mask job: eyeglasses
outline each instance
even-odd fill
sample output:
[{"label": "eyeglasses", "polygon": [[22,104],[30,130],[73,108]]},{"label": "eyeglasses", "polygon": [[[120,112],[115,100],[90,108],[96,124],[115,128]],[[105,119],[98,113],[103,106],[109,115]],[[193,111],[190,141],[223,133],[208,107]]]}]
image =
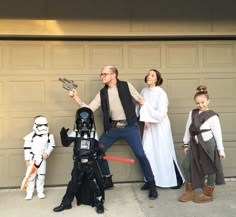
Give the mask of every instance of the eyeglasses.
[{"label": "eyeglasses", "polygon": [[104,77],[102,76],[106,77],[107,75],[111,75],[113,73],[100,73],[100,75],[99,73],[100,77]]}]

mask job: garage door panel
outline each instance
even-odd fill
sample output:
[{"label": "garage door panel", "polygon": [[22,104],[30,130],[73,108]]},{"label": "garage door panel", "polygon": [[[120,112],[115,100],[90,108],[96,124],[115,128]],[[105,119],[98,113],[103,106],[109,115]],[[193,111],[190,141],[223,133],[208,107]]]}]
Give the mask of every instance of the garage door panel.
[{"label": "garage door panel", "polygon": [[8,99],[8,103],[12,105],[23,104],[27,105],[32,104],[44,104],[45,100],[44,95],[45,97],[45,82],[43,81],[38,81],[33,80],[29,81],[9,81],[7,84],[7,88],[9,96]]},{"label": "garage door panel", "polygon": [[[49,66],[51,69],[72,69],[70,68],[83,69],[84,67],[84,59],[85,55],[84,52],[85,49],[83,45],[79,45],[74,43],[73,44],[69,43],[67,45],[63,44],[64,45],[51,45],[49,49]],[[66,70],[65,71],[64,73],[67,74]]]},{"label": "garage door panel", "polygon": [[235,64],[235,47],[234,49],[235,43],[218,43],[212,44],[214,43],[208,43],[210,44],[205,44],[203,49],[204,51],[203,60],[204,58],[204,66],[209,67],[227,67],[234,66]]},{"label": "garage door panel", "polygon": [[4,82],[0,81],[0,104],[3,104],[3,83]]},{"label": "garage door panel", "polygon": [[3,70],[3,60],[2,62],[3,56],[3,48],[0,42],[0,76],[2,74]]},{"label": "garage door panel", "polygon": [[[45,49],[44,45],[34,44],[36,45],[30,45],[24,44],[26,45],[16,44],[10,44],[8,47],[8,64],[7,62],[8,67],[6,68],[15,69],[44,69],[45,65],[44,58]],[[17,72],[13,71],[12,71],[14,75]],[[29,70],[28,72],[30,74],[31,74]]]},{"label": "garage door panel", "polygon": [[236,113],[224,112],[226,113],[220,113],[220,116],[219,116],[223,133],[223,137],[224,141],[230,142],[231,141],[236,141],[236,130],[235,126],[236,120]]},{"label": "garage door panel", "polygon": [[105,45],[97,45],[89,46],[89,67],[92,68],[100,68],[104,66],[105,65],[114,65],[118,67],[118,68],[123,67],[123,49],[122,45],[109,45],[103,44]]},{"label": "garage door panel", "polygon": [[56,141],[56,146],[62,146],[61,143],[60,136],[59,132],[60,133],[62,127],[69,128],[71,130],[75,129],[74,128],[75,118],[75,114],[71,115],[71,114],[69,115],[65,113],[65,114],[56,115],[56,114],[51,117],[50,120],[49,125],[51,133],[52,132],[54,132],[54,136]]},{"label": "garage door panel", "polygon": [[[179,100],[183,100],[185,99],[189,101],[193,99],[193,94],[195,93],[196,89],[200,82],[199,78],[192,78],[186,79],[188,78],[183,79],[179,79],[177,78],[175,79],[169,79],[167,80],[168,88],[168,97],[171,102],[174,100],[175,101]],[[175,106],[173,103],[172,106]]]},{"label": "garage door panel", "polygon": [[188,112],[187,114],[183,113],[185,114],[181,113],[183,114],[169,114],[169,118],[171,122],[171,126],[172,132],[174,139],[174,140],[177,144],[178,142],[182,144],[183,142],[183,137],[185,130],[185,128],[188,116]]},{"label": "garage door panel", "polygon": [[18,150],[16,154],[16,151],[9,156],[9,174],[10,182],[9,184],[16,186],[20,186],[23,179],[26,171],[26,167],[24,161],[24,156],[22,150]]},{"label": "garage door panel", "polygon": [[236,106],[236,95],[235,97],[236,89],[236,79],[234,78],[227,78],[224,77],[220,78],[216,78],[218,79],[213,78],[209,78],[205,79],[205,83],[209,91],[210,98],[212,99],[212,104],[214,104],[214,106]]},{"label": "garage door panel", "polygon": [[140,44],[138,45],[129,45],[128,48],[128,54],[127,52],[128,58],[128,67],[129,69],[136,68],[144,68],[146,69],[151,67],[161,67],[161,46],[159,45],[152,45]]},{"label": "garage door panel", "polygon": [[166,90],[169,100],[169,113],[181,113],[184,111],[188,112],[193,109],[195,105],[193,97],[196,91],[196,87],[200,84],[201,84],[201,80],[199,77],[195,77],[196,75],[193,76],[184,78],[178,78],[172,79],[170,78],[166,79],[167,86]]},{"label": "garage door panel", "polygon": [[4,135],[3,133],[5,142],[7,141],[7,147],[10,148],[22,148],[22,152],[23,150],[23,143],[24,145],[23,137],[30,133],[32,129],[34,121],[34,117],[27,117],[25,114],[24,117],[19,117],[21,116],[15,117],[9,117],[9,118],[4,120],[4,124],[3,127],[5,132]]},{"label": "garage door panel", "polygon": [[224,145],[227,147],[228,146],[232,146],[229,148],[225,148],[226,158],[226,159],[222,161],[223,168],[224,172],[224,175],[227,177],[231,177],[232,175],[230,174],[236,174],[235,160],[236,150],[233,144],[232,143],[230,144],[225,143]]},{"label": "garage door panel", "polygon": [[96,78],[97,77],[99,76],[97,74],[95,78],[94,80],[94,78],[90,78],[92,79],[89,81],[90,88],[89,101],[86,103],[90,103],[91,100],[94,99],[94,98],[103,86],[101,83],[101,80],[97,79]]},{"label": "garage door panel", "polygon": [[0,118],[0,147],[3,146],[4,130],[3,132],[4,128],[4,123],[3,118]]},{"label": "garage door panel", "polygon": [[196,44],[171,44],[167,44],[166,49],[166,66],[169,68],[191,68],[195,68],[199,66],[199,62],[198,45]]},{"label": "garage door panel", "polygon": [[1,173],[0,185],[1,187],[6,186],[10,186],[6,184],[9,179],[9,170],[8,151],[6,150],[2,150],[1,148],[0,153],[0,175]]}]

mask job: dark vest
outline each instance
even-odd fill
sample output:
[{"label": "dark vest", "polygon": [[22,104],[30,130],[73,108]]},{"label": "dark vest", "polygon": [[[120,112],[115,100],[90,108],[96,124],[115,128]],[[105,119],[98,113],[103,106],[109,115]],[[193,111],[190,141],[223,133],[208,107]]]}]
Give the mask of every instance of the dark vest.
[{"label": "dark vest", "polygon": [[[134,123],[137,121],[137,117],[135,111],[135,107],[134,102],[129,90],[128,83],[124,81],[121,81],[117,80],[117,87],[120,100],[125,113],[126,119],[129,125],[135,124]],[[111,120],[109,116],[109,109],[108,90],[107,92],[108,87],[106,84],[100,91],[101,102],[101,106],[103,114],[104,132],[108,131],[110,122]]]}]

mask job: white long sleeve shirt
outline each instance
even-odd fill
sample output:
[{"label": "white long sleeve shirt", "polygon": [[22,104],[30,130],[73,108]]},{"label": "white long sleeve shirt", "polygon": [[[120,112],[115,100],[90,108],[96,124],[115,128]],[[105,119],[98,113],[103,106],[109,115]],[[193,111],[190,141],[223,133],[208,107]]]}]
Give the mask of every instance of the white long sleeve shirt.
[{"label": "white long sleeve shirt", "polygon": [[[214,115],[206,121],[200,126],[200,130],[209,130],[210,128],[210,131],[202,132],[202,136],[204,141],[207,141],[213,137],[215,138],[217,149],[219,152],[224,151],[223,141],[222,136],[222,132],[220,123],[219,119],[217,115]],[[190,135],[189,128],[192,122],[192,111],[190,111],[186,125],[185,133],[184,136],[183,140],[184,144],[189,144],[190,140]],[[198,136],[195,136],[196,142],[198,142],[197,137]]]}]

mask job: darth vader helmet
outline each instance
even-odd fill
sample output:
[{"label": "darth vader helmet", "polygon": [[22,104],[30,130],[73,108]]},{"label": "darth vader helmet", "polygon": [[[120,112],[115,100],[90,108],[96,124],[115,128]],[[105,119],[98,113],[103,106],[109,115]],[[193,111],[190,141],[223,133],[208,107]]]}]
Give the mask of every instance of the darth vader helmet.
[{"label": "darth vader helmet", "polygon": [[34,122],[33,128],[34,132],[38,135],[48,134],[49,131],[48,122],[46,118],[42,116],[36,116]]},{"label": "darth vader helmet", "polygon": [[76,127],[79,132],[89,132],[93,129],[94,121],[93,111],[90,108],[84,107],[80,108],[79,108],[76,113]]}]

